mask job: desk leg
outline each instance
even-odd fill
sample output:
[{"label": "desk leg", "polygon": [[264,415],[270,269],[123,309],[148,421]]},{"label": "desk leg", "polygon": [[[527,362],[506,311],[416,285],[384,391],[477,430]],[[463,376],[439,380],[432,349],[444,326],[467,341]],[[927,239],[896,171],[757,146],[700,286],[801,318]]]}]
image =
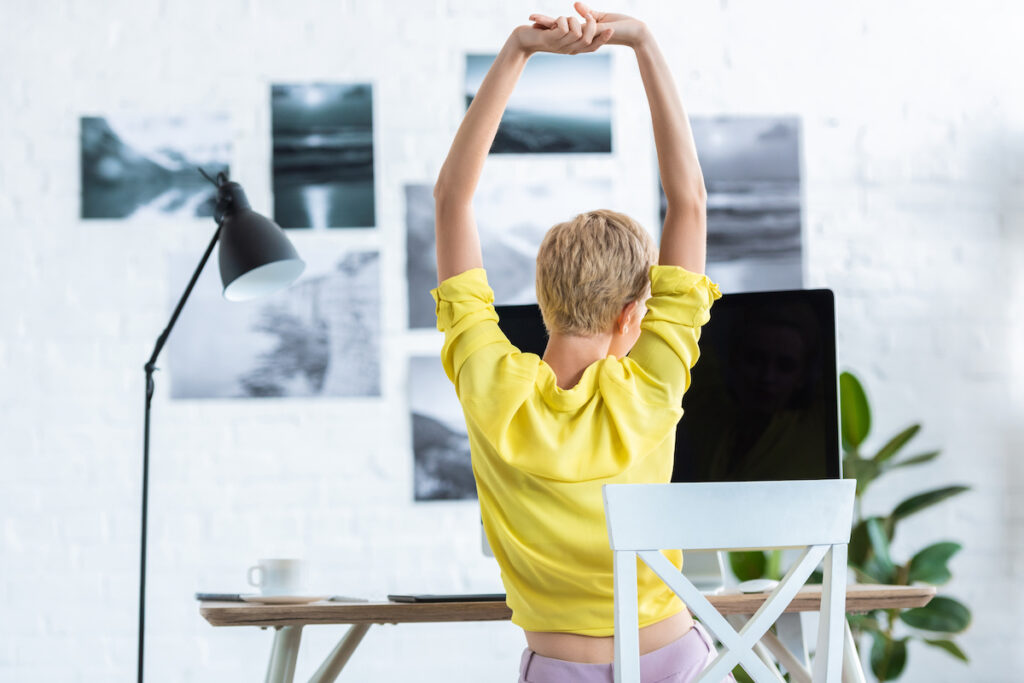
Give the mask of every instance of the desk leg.
[{"label": "desk leg", "polygon": [[265,683],[292,683],[294,676],[301,635],[302,626],[275,627],[275,632],[271,655],[266,676]]},{"label": "desk leg", "polygon": [[310,679],[310,683],[331,683],[335,680],[369,629],[370,624],[352,624],[346,634]]},{"label": "desk leg", "polygon": [[779,663],[789,674],[791,683],[812,683],[812,678],[807,668],[801,664],[798,658],[784,643],[777,635],[769,630],[765,633],[760,642],[777,659]]},{"label": "desk leg", "polygon": [[848,622],[846,622],[845,627],[844,648],[842,670],[842,679],[843,683],[865,683],[865,678],[856,644],[853,638]]}]

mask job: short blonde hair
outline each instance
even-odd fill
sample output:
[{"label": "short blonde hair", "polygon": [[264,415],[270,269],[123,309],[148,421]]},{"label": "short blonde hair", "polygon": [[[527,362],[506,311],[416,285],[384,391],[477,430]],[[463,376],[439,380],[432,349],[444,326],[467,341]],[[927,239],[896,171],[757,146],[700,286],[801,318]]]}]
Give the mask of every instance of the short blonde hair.
[{"label": "short blonde hair", "polygon": [[644,298],[649,288],[649,268],[657,259],[656,248],[649,234],[634,220],[625,214],[605,209],[580,213],[573,219],[553,226],[542,241],[537,257],[536,290],[545,325],[549,332],[580,336],[589,336],[610,331],[624,305]]}]

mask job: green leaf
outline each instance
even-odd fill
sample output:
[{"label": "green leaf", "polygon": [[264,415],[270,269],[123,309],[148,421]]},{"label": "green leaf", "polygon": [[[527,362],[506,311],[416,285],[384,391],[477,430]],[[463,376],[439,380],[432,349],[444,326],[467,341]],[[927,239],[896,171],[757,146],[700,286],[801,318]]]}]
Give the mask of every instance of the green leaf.
[{"label": "green leaf", "polygon": [[870,542],[867,533],[867,524],[866,520],[861,520],[852,528],[848,548],[848,563],[851,565],[862,565],[867,560],[870,549]]},{"label": "green leaf", "polygon": [[934,647],[937,647],[946,651],[955,657],[965,662],[969,661],[967,656],[953,641],[946,639],[924,639],[924,642]]},{"label": "green leaf", "polygon": [[882,464],[891,458],[912,438],[918,433],[921,428],[921,424],[914,424],[904,430],[895,436],[880,449],[872,460],[877,464]]},{"label": "green leaf", "polygon": [[842,432],[843,441],[854,448],[858,447],[866,437],[870,429],[871,416],[869,407],[865,393],[858,379],[852,374],[844,371],[839,377]]},{"label": "green leaf", "polygon": [[856,479],[859,457],[854,451],[847,451],[843,454],[842,463],[842,470],[843,478],[848,479]]},{"label": "green leaf", "polygon": [[777,549],[766,552],[766,564],[763,576],[770,579],[777,580],[781,580],[782,576],[781,564],[782,560],[782,551]]},{"label": "green leaf", "polygon": [[868,571],[876,571],[874,566],[867,568],[850,564],[849,566],[854,572],[859,583],[876,584],[884,584],[884,581],[876,577]]},{"label": "green leaf", "polygon": [[951,577],[947,564],[951,556],[963,548],[960,544],[953,542],[941,542],[929,546],[918,552],[910,561],[908,578],[909,582],[920,581],[936,585],[946,583]]},{"label": "green leaf", "polygon": [[728,553],[731,570],[736,578],[742,581],[760,578],[764,576],[767,563],[767,559],[765,553],[761,551],[737,551]]},{"label": "green leaf", "polygon": [[732,671],[733,676],[738,683],[756,683],[746,672],[739,664]]},{"label": "green leaf", "polygon": [[897,639],[888,638],[884,633],[876,633],[872,632],[873,643],[870,654],[870,660],[872,671],[880,682],[896,679],[900,676],[906,664],[907,653],[906,644],[907,638]]},{"label": "green leaf", "polygon": [[843,467],[844,478],[851,478],[856,479],[856,490],[855,495],[859,496],[862,495],[870,483],[876,479],[881,473],[880,468],[873,460],[859,457],[856,453],[849,453],[844,460]]},{"label": "green leaf", "polygon": [[930,461],[937,457],[942,451],[933,451],[914,456],[906,459],[895,462],[889,464],[889,469],[893,469],[901,467],[910,466],[925,463]]},{"label": "green leaf", "polygon": [[971,613],[967,607],[955,599],[943,596],[936,596],[926,605],[922,607],[909,609],[900,613],[900,617],[907,625],[923,630],[952,633],[961,632],[969,626],[971,621]]},{"label": "green leaf", "polygon": [[864,574],[871,579],[868,583],[875,583],[885,585],[896,585],[895,571],[885,565],[876,558],[872,556],[865,564],[863,568]]},{"label": "green leaf", "polygon": [[968,490],[969,486],[955,485],[932,490],[916,495],[901,502],[894,510],[891,517],[895,522],[939,502]]},{"label": "green leaf", "polygon": [[871,556],[864,564],[864,569],[883,584],[892,584],[897,569],[889,555],[889,538],[883,525],[881,517],[867,517],[867,538],[871,545]]},{"label": "green leaf", "polygon": [[847,619],[851,628],[863,631],[879,632],[882,631],[882,626],[878,623],[877,619],[867,614],[848,614]]},{"label": "green leaf", "polygon": [[896,520],[892,515],[885,517],[882,521],[886,535],[890,542],[893,540],[895,533],[895,526]]}]

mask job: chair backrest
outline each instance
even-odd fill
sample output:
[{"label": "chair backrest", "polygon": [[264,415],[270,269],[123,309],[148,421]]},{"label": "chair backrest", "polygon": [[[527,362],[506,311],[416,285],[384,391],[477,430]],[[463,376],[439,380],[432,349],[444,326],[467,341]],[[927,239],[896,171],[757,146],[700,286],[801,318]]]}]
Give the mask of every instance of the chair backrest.
[{"label": "chair backrest", "polygon": [[[823,480],[606,485],[603,490],[610,545],[614,555],[615,625],[615,683],[639,683],[639,656],[636,557],[640,557],[684,602],[724,647],[697,681],[721,681],[738,662],[757,683],[780,679],[754,652],[754,646],[784,610],[820,562],[825,559],[817,648],[813,670],[813,681],[839,681],[845,621],[846,557],[853,511],[855,484],[853,480]],[[803,553],[739,634],[692,584],[664,557],[661,549],[704,550],[732,550],[804,547]]]}]

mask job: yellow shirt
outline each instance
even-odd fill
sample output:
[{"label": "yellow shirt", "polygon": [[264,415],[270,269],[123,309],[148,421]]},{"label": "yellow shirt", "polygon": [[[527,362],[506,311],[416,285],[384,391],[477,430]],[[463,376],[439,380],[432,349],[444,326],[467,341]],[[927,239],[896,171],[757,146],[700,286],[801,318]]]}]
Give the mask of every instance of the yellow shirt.
[{"label": "yellow shirt", "polygon": [[[431,292],[437,304],[437,328],[446,334],[441,361],[464,409],[484,529],[499,565],[514,623],[526,630],[568,632],[600,637],[613,635],[613,570],[603,506],[603,484],[668,482],[672,474],[675,426],[682,414],[681,404],[698,352],[699,327],[708,321],[711,304],[721,293],[708,278],[674,266],[651,267],[652,293],[639,339],[629,355],[619,360],[611,355],[588,366],[576,387],[559,389],[553,370],[537,355],[520,353],[500,331],[484,269],[476,268],[447,279]],[[642,628],[683,610],[682,601],[641,561],[638,566],[639,624]],[[678,568],[683,563],[680,550],[664,552]]]}]

